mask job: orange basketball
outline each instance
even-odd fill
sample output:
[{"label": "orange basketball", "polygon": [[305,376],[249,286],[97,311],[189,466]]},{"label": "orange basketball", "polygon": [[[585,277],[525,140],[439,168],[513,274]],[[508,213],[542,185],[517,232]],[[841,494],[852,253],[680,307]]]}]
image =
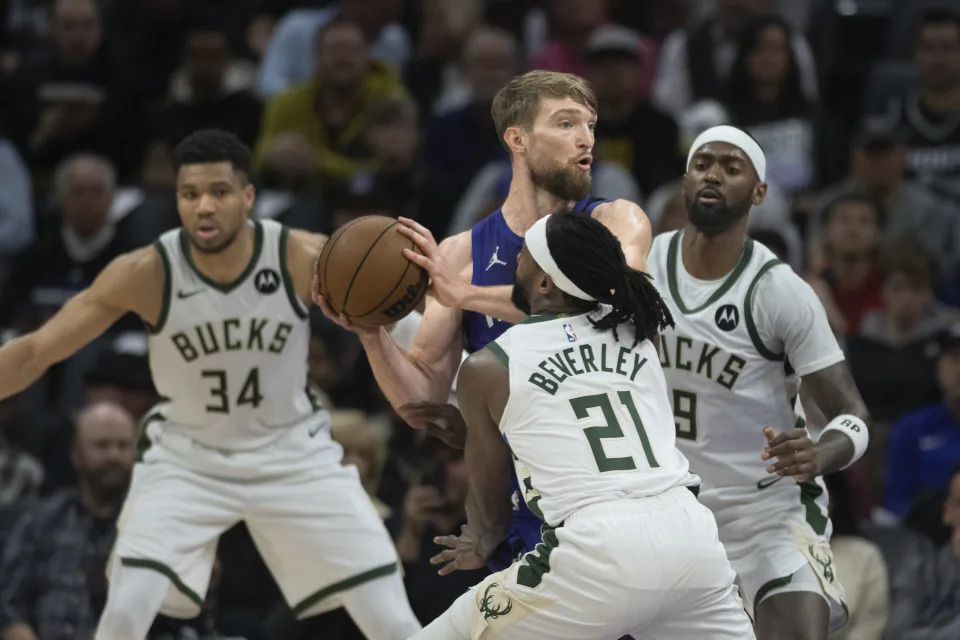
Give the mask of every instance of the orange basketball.
[{"label": "orange basketball", "polygon": [[399,233],[397,220],[383,216],[365,216],[351,221],[340,228],[331,236],[323,248],[317,266],[321,293],[335,312],[345,314],[354,325],[365,327],[381,326],[398,321],[416,308],[427,292],[428,274],[424,269],[405,258],[401,250],[405,248],[420,252],[415,243]]}]

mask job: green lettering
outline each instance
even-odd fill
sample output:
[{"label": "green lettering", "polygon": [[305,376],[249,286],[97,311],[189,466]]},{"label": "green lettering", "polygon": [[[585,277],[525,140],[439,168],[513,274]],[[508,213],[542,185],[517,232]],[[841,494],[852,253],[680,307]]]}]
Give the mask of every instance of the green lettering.
[{"label": "green lettering", "polygon": [[658,353],[660,357],[660,364],[662,368],[667,368],[671,367],[668,348],[666,344],[667,338],[665,334],[661,334],[658,341],[656,339]]},{"label": "green lettering", "polygon": [[683,362],[683,353],[681,345],[686,344],[687,347],[692,347],[692,339],[685,337],[677,337],[676,354],[675,360],[677,369],[687,371],[692,371],[692,363],[689,361]]},{"label": "green lettering", "polygon": [[252,350],[254,342],[255,340],[257,345],[257,350],[263,351],[263,339],[262,332],[267,323],[267,320],[258,320],[254,318],[250,320],[250,331],[247,344],[247,350]]},{"label": "green lettering", "polygon": [[594,371],[595,372],[599,371],[594,363],[594,354],[590,345],[584,344],[580,346],[580,353],[584,368],[586,372]]},{"label": "green lettering", "polygon": [[634,354],[635,360],[633,370],[630,376],[631,381],[634,381],[637,374],[640,370],[647,362],[647,358],[641,358],[639,354]]},{"label": "green lettering", "polygon": [[607,367],[606,360],[606,344],[601,344],[601,370],[605,372],[613,372],[613,369]]},{"label": "green lettering", "polygon": [[731,391],[745,365],[746,361],[738,356],[732,355],[728,360],[723,369],[723,373],[717,378],[716,382]]},{"label": "green lettering", "polygon": [[549,362],[562,372],[565,378],[571,376],[571,371],[567,367],[559,353],[554,356],[548,357]]},{"label": "green lettering", "polygon": [[242,348],[242,343],[238,340],[231,340],[231,327],[239,329],[240,325],[240,320],[236,318],[231,318],[224,320],[224,337],[225,349],[229,351],[238,350]]},{"label": "green lettering", "polygon": [[567,376],[561,376],[547,366],[547,361],[542,361],[538,366],[539,368],[552,377],[557,380],[558,383],[562,382]]},{"label": "green lettering", "polygon": [[545,391],[551,395],[554,395],[558,388],[558,383],[545,377],[541,374],[535,372],[530,375],[529,382]]},{"label": "green lettering", "polygon": [[283,349],[293,327],[287,323],[280,323],[276,330],[274,338],[269,347],[269,351],[273,353],[280,353]]},{"label": "green lettering", "polygon": [[191,362],[197,358],[198,354],[185,333],[179,332],[171,336],[172,341],[179,352],[186,362]]},{"label": "green lettering", "polygon": [[625,347],[621,346],[619,350],[617,362],[616,372],[621,375],[625,377],[627,376],[627,371],[620,368],[626,363],[626,355],[631,351]]},{"label": "green lettering", "polygon": [[[218,343],[211,323],[208,322],[195,328],[204,355],[210,355],[218,352],[220,348]],[[204,335],[204,330],[205,328],[211,343],[212,344],[208,345]]]},{"label": "green lettering", "polygon": [[573,374],[574,375],[579,375],[584,373],[584,371],[578,369],[574,360],[571,355],[574,350],[571,346],[570,348],[564,349],[563,354],[566,362]]},{"label": "green lettering", "polygon": [[699,375],[705,367],[707,371],[706,376],[707,377],[712,379],[712,358],[720,351],[720,347],[709,347],[711,345],[703,344],[699,360],[696,371]]}]

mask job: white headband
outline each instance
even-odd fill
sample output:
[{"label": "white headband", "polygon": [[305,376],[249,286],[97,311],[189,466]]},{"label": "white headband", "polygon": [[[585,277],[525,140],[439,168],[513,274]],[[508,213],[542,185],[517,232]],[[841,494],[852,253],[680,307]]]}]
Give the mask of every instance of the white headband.
[{"label": "white headband", "polygon": [[723,142],[731,144],[739,148],[745,153],[752,163],[761,182],[765,181],[766,162],[764,152],[756,141],[743,131],[735,127],[724,125],[709,128],[700,134],[695,140],[690,149],[687,160],[688,169],[695,153],[706,144],[716,142]]},{"label": "white headband", "polygon": [[548,215],[537,221],[526,233],[524,238],[526,246],[537,265],[550,277],[561,291],[579,299],[589,301],[595,301],[595,298],[586,293],[571,281],[560,269],[553,258],[548,245],[546,231],[547,222],[550,216]]}]

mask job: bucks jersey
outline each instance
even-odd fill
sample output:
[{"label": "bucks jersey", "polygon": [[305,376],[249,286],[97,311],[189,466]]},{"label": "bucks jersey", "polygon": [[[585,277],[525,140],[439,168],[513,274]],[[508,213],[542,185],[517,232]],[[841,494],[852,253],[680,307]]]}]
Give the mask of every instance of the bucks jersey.
[{"label": "bucks jersey", "polygon": [[[663,374],[658,364],[656,350],[648,340],[633,347],[633,326],[620,326],[618,342],[611,331],[595,331],[586,314],[572,317],[534,316],[516,325],[487,346],[509,370],[509,396],[499,427],[509,442],[529,508],[553,527],[586,505],[607,500],[653,496],[680,485],[697,485],[697,478],[689,474],[687,461],[675,446],[673,423]],[[600,315],[610,310],[602,305]]]},{"label": "bucks jersey", "polygon": [[155,386],[166,403],[159,409],[165,419],[205,446],[231,450],[252,450],[272,441],[288,426],[301,421],[318,409],[307,387],[307,358],[309,338],[308,312],[294,290],[286,265],[287,229],[273,221],[253,221],[255,237],[253,254],[244,272],[232,283],[218,283],[203,275],[192,262],[186,232],[180,229],[164,233],[155,244],[166,272],[161,315],[149,338],[149,360]]},{"label": "bucks jersey", "polygon": [[808,286],[764,246],[748,238],[736,267],[722,281],[704,282],[691,277],[683,267],[681,252],[682,231],[660,235],[654,240],[648,260],[648,269],[673,315],[675,327],[664,332],[659,343],[659,361],[666,377],[673,408],[678,447],[690,461],[692,471],[702,477],[704,491],[720,487],[753,487],[762,489],[778,480],[766,472],[767,461],[760,459],[766,441],[761,430],[768,426],[780,432],[806,425],[798,398],[801,377],[844,359],[828,324],[821,304]]}]

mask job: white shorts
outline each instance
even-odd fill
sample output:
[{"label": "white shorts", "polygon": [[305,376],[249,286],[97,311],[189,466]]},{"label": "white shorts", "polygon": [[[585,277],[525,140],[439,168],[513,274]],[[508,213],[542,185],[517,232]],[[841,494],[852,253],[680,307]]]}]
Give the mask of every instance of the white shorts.
[{"label": "white shorts", "polygon": [[328,415],[324,413],[292,427],[272,444],[254,451],[230,453],[206,447],[178,432],[176,427],[156,418],[146,423],[151,445],[135,468],[129,492],[118,522],[118,538],[110,561],[157,571],[168,577],[172,584],[160,611],[167,615],[188,619],[198,614],[206,593],[220,535],[241,520],[246,521],[255,544],[296,616],[303,618],[340,606],[339,596],[354,586],[399,571],[398,558],[390,537],[360,483],[356,468],[341,466],[342,449],[330,439]]},{"label": "white shorts", "polygon": [[832,526],[827,515],[827,495],[821,482],[808,482],[801,486],[788,477],[760,490],[754,487],[707,489],[701,491],[699,498],[715,515],[720,537],[735,572],[748,611],[753,618],[761,601],[779,593],[790,592],[816,592],[825,599],[830,609],[830,629],[835,632],[846,623],[848,615],[843,588],[838,579],[829,542]]},{"label": "white shorts", "polygon": [[754,638],[753,629],[735,589],[733,572],[718,539],[714,519],[687,488],[680,487],[650,498],[604,502],[584,507],[557,528],[544,527],[544,542],[506,570],[492,575],[473,588],[472,640],[565,638],[572,639],[616,638],[626,634],[646,640],[742,640]]}]

